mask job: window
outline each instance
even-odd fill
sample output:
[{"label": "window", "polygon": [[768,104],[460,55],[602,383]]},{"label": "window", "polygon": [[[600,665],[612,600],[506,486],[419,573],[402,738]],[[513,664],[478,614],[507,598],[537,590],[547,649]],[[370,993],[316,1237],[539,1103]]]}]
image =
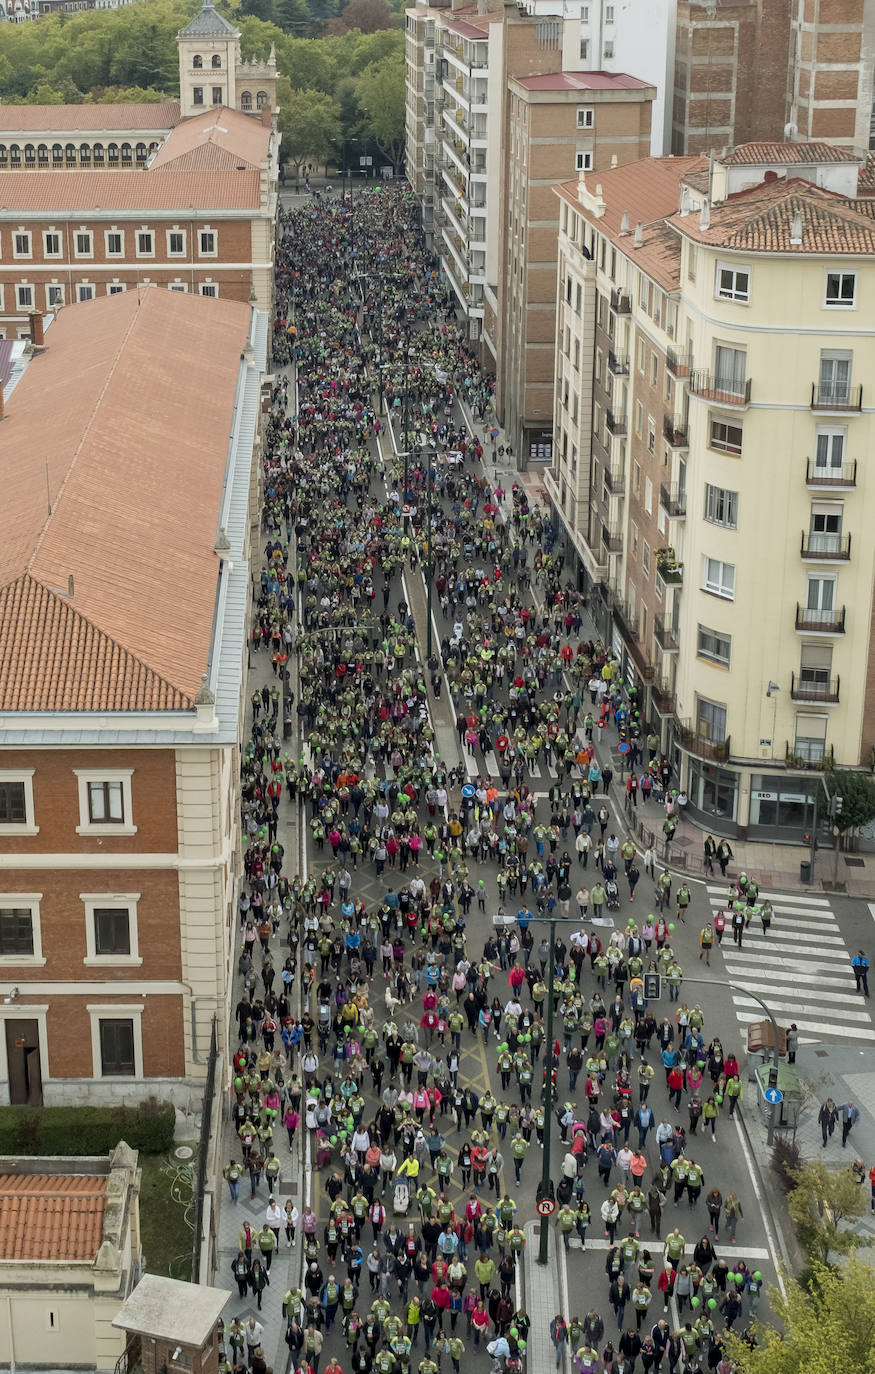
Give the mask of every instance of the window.
[{"label": "window", "polygon": [[588,39],[580,39],[580,60],[584,61],[588,60],[589,40]]},{"label": "window", "polygon": [[717,390],[733,395],[744,396],[746,387],[746,351],[722,345],[717,345],[715,349],[715,385]]},{"label": "window", "polygon": [[173,292],[178,293],[186,293],[188,289],[186,284],[175,281],[168,284],[168,289]]},{"label": "window", "polygon": [[65,303],[64,294],[64,286],[61,284],[53,284],[46,285],[46,305],[49,310],[53,309],[63,307]]},{"label": "window", "polygon": [[648,543],[644,541],[642,548],[642,564],[643,570],[646,575],[649,575],[651,560],[651,551]]},{"label": "window", "polygon": [[603,56],[605,60],[612,60],[614,56],[614,42],[610,40],[604,43],[603,50]]},{"label": "window", "polygon": [[31,258],[31,236],[29,232],[18,232],[13,235],[13,254],[15,258]]},{"label": "window", "polygon": [[34,824],[34,813],[32,783],[34,769],[27,770],[4,770],[0,775],[0,834],[37,834],[39,829]]},{"label": "window", "polygon": [[86,1006],[91,1022],[93,1077],[143,1077],[142,1016],[144,1007],[141,1003],[90,1004]]},{"label": "window", "polygon": [[76,233],[75,238],[75,253],[76,257],[93,257],[93,244],[92,233],[81,231]]},{"label": "window", "polygon": [[121,1018],[99,1020],[100,1056],[101,1076],[134,1076],[136,1070],[134,1046],[134,1024],[132,1019]]},{"label": "window", "polygon": [[801,645],[799,678],[798,685],[804,694],[807,688],[812,695],[817,688],[828,688],[830,683],[832,660],[832,645],[812,643]]},{"label": "window", "polygon": [[577,128],[583,128],[590,129],[594,127],[594,107],[585,106],[577,108]]},{"label": "window", "polygon": [[656,426],[653,416],[648,416],[648,429],[647,442],[648,450],[652,455],[655,451],[656,437]]},{"label": "window", "polygon": [[655,351],[651,353],[651,362],[650,377],[651,385],[657,386],[659,378],[659,356]]},{"label": "window", "polygon": [[636,401],[635,406],[635,420],[634,425],[636,434],[641,436],[643,432],[644,416],[643,406],[640,401]]},{"label": "window", "polygon": [[819,428],[816,436],[815,459],[815,467],[825,473],[832,469],[841,469],[844,461],[846,434],[845,429],[825,428]]},{"label": "window", "polygon": [[41,893],[0,893],[0,964],[13,965],[23,964],[34,965],[44,965],[46,961],[42,954],[40,912]]},{"label": "window", "polygon": [[214,231],[208,230],[202,230],[199,234],[199,252],[200,256],[216,256],[216,235]]},{"label": "window", "polygon": [[203,87],[197,86],[193,88],[193,105],[198,106],[204,104],[204,92]]},{"label": "window", "polygon": [[137,250],[137,257],[154,256],[154,237],[152,231],[138,231],[136,236]]},{"label": "window", "polygon": [[185,233],[182,231],[174,230],[167,233],[168,254],[171,256],[179,256],[185,254]]},{"label": "window", "polygon": [[93,284],[87,283],[80,283],[76,285],[77,302],[82,302],[94,299],[95,293],[95,288]]},{"label": "window", "polygon": [[707,484],[705,488],[705,519],[710,522],[728,528],[737,529],[738,503],[738,493],[734,491]]},{"label": "window", "polygon": [[826,307],[837,307],[852,308],[855,304],[856,282],[856,272],[851,272],[827,272],[825,303]]},{"label": "window", "polygon": [[212,104],[215,106],[223,104],[223,88],[220,86],[214,86],[212,89]]},{"label": "window", "polygon": [[818,763],[823,760],[826,750],[827,716],[798,713],[796,719],[795,730],[794,753],[808,763]]},{"label": "window", "polygon": [[725,705],[713,702],[701,697],[697,697],[696,733],[701,737],[716,742],[723,742],[726,738],[727,714]]},{"label": "window", "polygon": [[687,252],[687,271],[688,279],[692,281],[696,280],[697,265],[698,247],[694,242],[689,242]]},{"label": "window", "polygon": [[124,249],[124,241],[122,232],[112,230],[105,233],[106,253],[107,257],[119,257],[123,255]]},{"label": "window", "polygon": [[709,446],[714,449],[735,455],[740,455],[742,451],[742,426],[711,417],[709,431]]},{"label": "window", "polygon": [[213,69],[220,69],[222,64],[221,60],[221,56],[215,53],[212,57],[211,65]]},{"label": "window", "polygon": [[93,159],[95,164],[99,165],[103,165],[104,159],[104,150],[103,145],[99,143],[95,143],[93,146]]},{"label": "window", "polygon": [[812,611],[829,612],[833,611],[835,604],[835,578],[831,576],[809,576],[807,588],[807,609]]},{"label": "window", "polygon": [[218,286],[216,283],[208,282],[202,282],[199,286],[199,291],[202,296],[214,297],[218,297]]},{"label": "window", "polygon": [[137,907],[140,894],[92,894],[84,893],[79,895],[85,909],[87,954],[84,961],[86,965],[107,964],[140,965],[142,961],[138,953]]},{"label": "window", "polygon": [[734,598],[734,577],[735,569],[734,565],[706,556],[704,562],[704,589],[716,595],[730,600]]},{"label": "window", "polygon": [[74,770],[78,782],[79,796],[80,822],[76,829],[79,834],[132,835],[137,831],[132,822],[131,778],[134,769],[107,769],[101,770]]},{"label": "window", "polygon": [[44,234],[44,257],[61,257],[61,238],[59,233],[55,232],[48,232]]},{"label": "window", "polygon": [[749,302],[749,269],[745,267],[737,267],[729,264],[718,262],[716,268],[716,295],[721,299],[745,302]]},{"label": "window", "polygon": [[852,356],[851,352],[834,350],[822,350],[820,360],[819,383],[819,397],[822,403],[832,401],[840,405],[848,405],[850,398]]},{"label": "window", "polygon": [[614,22],[614,5],[610,4],[605,6],[605,24],[611,24]]},{"label": "window", "polygon": [[577,152],[575,158],[575,167],[577,171],[587,171],[592,170],[593,164],[593,156],[591,152]]},{"label": "window", "polygon": [[195,54],[192,59],[192,65],[194,69],[201,69],[203,66],[203,61],[201,55]]},{"label": "window", "polygon": [[252,110],[253,106],[253,100],[251,91],[246,90],[241,93],[240,102],[241,100],[241,110],[244,112],[248,112]]},{"label": "window", "polygon": [[731,637],[699,625],[698,627],[697,656],[728,667],[730,663],[731,645]]},{"label": "window", "polygon": [[21,310],[26,309],[32,309],[34,302],[33,286],[29,284],[17,284],[16,291],[17,308]]},{"label": "window", "polygon": [[811,552],[833,554],[840,552],[843,515],[843,506],[841,502],[814,504],[811,510],[808,546]]},{"label": "window", "polygon": [[107,285],[107,295],[120,294],[126,291],[126,285],[116,282],[114,282]]},{"label": "window", "polygon": [[645,478],[645,484],[644,507],[647,514],[652,514],[653,496],[653,486],[650,478]]}]

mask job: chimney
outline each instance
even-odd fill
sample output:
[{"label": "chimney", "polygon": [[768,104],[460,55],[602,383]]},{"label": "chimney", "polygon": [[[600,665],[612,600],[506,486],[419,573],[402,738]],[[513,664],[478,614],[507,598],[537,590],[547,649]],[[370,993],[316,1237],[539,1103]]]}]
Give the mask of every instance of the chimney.
[{"label": "chimney", "polygon": [[701,230],[706,230],[710,228],[710,205],[706,198],[702,203],[700,213],[700,219],[699,226]]},{"label": "chimney", "polygon": [[683,218],[689,215],[690,205],[690,196],[688,186],[684,185],[681,192],[680,209],[680,214]]},{"label": "chimney", "polygon": [[42,313],[37,312],[29,313],[30,337],[34,349],[45,347],[44,338],[44,326]]},{"label": "chimney", "polygon": [[644,243],[643,226],[641,221],[636,223],[634,234],[633,244],[635,248],[640,248]]},{"label": "chimney", "polygon": [[801,246],[803,241],[803,228],[801,211],[796,210],[793,216],[790,238],[790,244],[794,246]]},{"label": "chimney", "polygon": [[624,211],[621,218],[620,235],[623,236],[628,236],[630,232],[630,216],[628,211]]},{"label": "chimney", "polygon": [[612,170],[618,166],[618,155],[614,152],[611,157],[611,161],[610,165]]},{"label": "chimney", "polygon": [[271,105],[266,105],[261,108],[260,115],[261,124],[269,128],[272,126],[272,120],[273,114]]}]

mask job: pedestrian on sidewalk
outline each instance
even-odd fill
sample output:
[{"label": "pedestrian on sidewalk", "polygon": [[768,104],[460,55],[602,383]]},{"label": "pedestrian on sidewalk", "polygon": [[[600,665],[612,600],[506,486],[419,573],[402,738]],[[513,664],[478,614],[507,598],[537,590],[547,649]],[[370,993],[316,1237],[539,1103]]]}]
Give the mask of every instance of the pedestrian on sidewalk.
[{"label": "pedestrian on sidewalk", "polygon": [[567,1324],[561,1314],[558,1314],[551,1319],[550,1326],[550,1337],[556,1353],[556,1369],[560,1368],[568,1336]]},{"label": "pedestrian on sidewalk", "polygon": [[820,1107],[817,1120],[822,1132],[822,1145],[825,1149],[827,1143],[827,1137],[832,1137],[838,1117],[838,1112],[833,1098],[828,1098]]},{"label": "pedestrian on sidewalk", "polygon": [[838,1109],[838,1115],[842,1125],[842,1147],[845,1148],[847,1143],[848,1137],[853,1127],[859,1120],[860,1113],[853,1100],[850,1100]]},{"label": "pedestrian on sidewalk", "polygon": [[866,999],[870,997],[868,982],[869,961],[863,950],[859,950],[857,954],[853,957],[851,963],[855,978],[857,991],[862,992]]}]

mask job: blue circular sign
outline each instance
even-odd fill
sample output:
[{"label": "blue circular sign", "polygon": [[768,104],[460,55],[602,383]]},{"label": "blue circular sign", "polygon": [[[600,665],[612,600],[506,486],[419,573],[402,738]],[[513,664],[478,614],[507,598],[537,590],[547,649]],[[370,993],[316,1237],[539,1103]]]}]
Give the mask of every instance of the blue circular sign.
[{"label": "blue circular sign", "polygon": [[475,790],[474,786],[470,784],[467,784],[462,787],[461,792],[462,797],[468,799],[475,797]]}]

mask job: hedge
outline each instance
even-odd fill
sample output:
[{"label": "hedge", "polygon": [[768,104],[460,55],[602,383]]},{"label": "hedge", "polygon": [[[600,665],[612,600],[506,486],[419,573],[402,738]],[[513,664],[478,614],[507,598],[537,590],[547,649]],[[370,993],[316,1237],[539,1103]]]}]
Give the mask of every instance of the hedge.
[{"label": "hedge", "polygon": [[68,1156],[107,1155],[122,1139],[132,1148],[147,1154],[167,1153],[174,1142],[175,1110],[172,1104],[152,1101],[136,1107],[46,1107],[35,1109],[24,1107],[4,1107],[0,1113],[0,1156]]}]

